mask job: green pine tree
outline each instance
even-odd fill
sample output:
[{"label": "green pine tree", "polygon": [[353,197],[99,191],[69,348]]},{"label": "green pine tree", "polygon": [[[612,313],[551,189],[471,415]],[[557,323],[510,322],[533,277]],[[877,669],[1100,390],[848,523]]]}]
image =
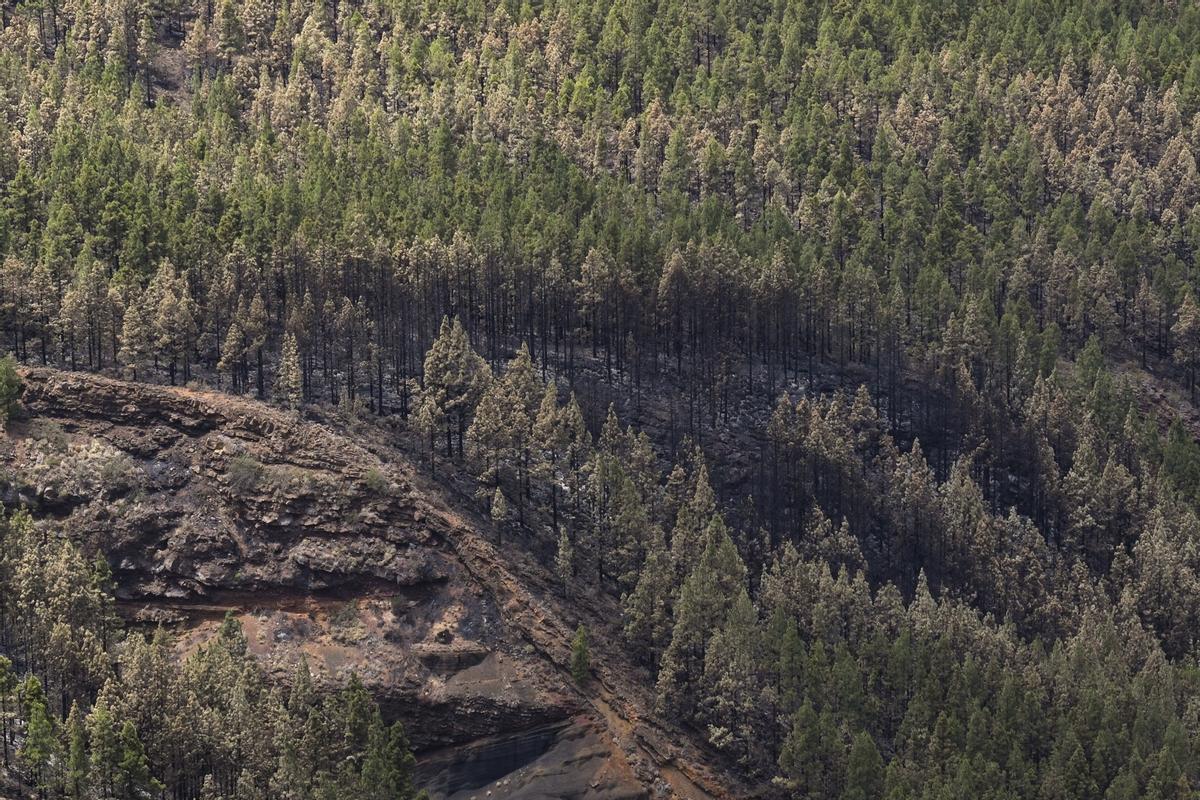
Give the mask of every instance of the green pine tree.
[{"label": "green pine tree", "polygon": [[274,389],[274,396],[276,401],[293,410],[299,409],[303,401],[299,353],[295,336],[289,332],[284,336]]},{"label": "green pine tree", "polygon": [[841,796],[843,800],[880,800],[883,796],[885,772],[884,764],[873,739],[866,731],[860,731],[855,737],[848,757],[845,787]]},{"label": "green pine tree", "polygon": [[67,747],[65,784],[68,796],[76,800],[88,797],[89,758],[84,717],[77,702],[72,704],[66,724],[66,735]]},{"label": "green pine tree", "polygon": [[471,346],[466,332],[457,317],[452,320],[443,318],[438,336],[426,355],[424,363],[424,394],[438,411],[437,416],[446,419],[446,456],[451,457],[456,432],[458,453],[462,456],[468,423],[491,380],[491,372],[486,363]]},{"label": "green pine tree", "polygon": [[121,753],[115,730],[113,716],[103,691],[89,713],[86,722],[87,736],[90,747],[90,768],[89,783],[104,797],[112,797],[116,788],[117,774]]},{"label": "green pine tree", "polygon": [[623,597],[624,637],[632,652],[646,665],[656,670],[660,658],[670,639],[671,631],[670,605],[673,592],[670,555],[667,551],[661,528],[655,524],[650,531],[646,555],[633,590]]},{"label": "green pine tree", "polygon": [[55,718],[49,714],[41,684],[36,677],[30,676],[22,688],[23,702],[26,720],[24,739],[17,752],[18,761],[24,766],[31,783],[44,795],[54,789],[58,784],[57,768],[61,754],[61,747]]},{"label": "green pine tree", "polygon": [[585,627],[581,624],[577,629],[571,644],[570,669],[573,678],[578,685],[582,686],[586,684],[590,675],[590,659],[587,633]]},{"label": "green pine tree", "polygon": [[497,486],[492,493],[490,505],[490,516],[496,528],[498,543],[503,543],[503,534],[510,518],[509,504],[502,490]]},{"label": "green pine tree", "polygon": [[132,721],[126,720],[121,727],[117,740],[118,757],[116,768],[118,796],[124,800],[141,800],[162,790],[162,784],[151,776],[145,750]]}]

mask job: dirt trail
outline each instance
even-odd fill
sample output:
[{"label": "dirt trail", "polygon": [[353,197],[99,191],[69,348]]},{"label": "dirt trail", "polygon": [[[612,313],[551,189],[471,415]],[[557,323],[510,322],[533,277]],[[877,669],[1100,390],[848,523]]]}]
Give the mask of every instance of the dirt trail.
[{"label": "dirt trail", "polygon": [[642,733],[636,724],[625,717],[613,707],[609,700],[613,694],[605,687],[599,692],[588,696],[588,701],[604,721],[618,742],[631,741],[650,759],[655,763],[661,775],[671,788],[673,796],[690,800],[715,800],[716,796],[700,786],[688,775],[677,767],[673,761],[647,746]]}]

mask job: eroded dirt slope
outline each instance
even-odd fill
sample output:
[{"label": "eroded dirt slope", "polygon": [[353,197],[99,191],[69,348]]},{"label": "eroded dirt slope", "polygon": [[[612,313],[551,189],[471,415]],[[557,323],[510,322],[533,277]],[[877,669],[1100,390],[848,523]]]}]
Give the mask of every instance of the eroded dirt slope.
[{"label": "eroded dirt slope", "polygon": [[652,702],[627,664],[598,652],[593,685],[580,693],[567,677],[568,642],[579,620],[602,630],[614,611],[604,598],[568,601],[558,596],[547,572],[515,543],[496,545],[493,531],[389,443],[389,430],[383,423],[352,435],[255,402],[213,393],[128,383],[89,375],[31,368],[24,375],[23,413],[0,442],[4,502],[29,506],[45,524],[106,553],[113,566],[123,610],[132,620],[173,624],[183,651],[206,639],[229,610],[241,618],[254,651],[274,678],[285,683],[303,655],[319,680],[334,681],[356,671],[390,716],[404,720],[420,756],[422,781],[436,797],[717,797],[738,794],[709,770],[686,736],[647,713]]}]

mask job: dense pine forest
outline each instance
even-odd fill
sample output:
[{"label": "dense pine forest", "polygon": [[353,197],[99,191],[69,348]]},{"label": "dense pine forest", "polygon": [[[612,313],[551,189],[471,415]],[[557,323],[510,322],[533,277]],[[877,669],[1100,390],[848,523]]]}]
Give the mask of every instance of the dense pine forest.
[{"label": "dense pine forest", "polygon": [[[711,760],[760,796],[855,800],[956,797],[1103,800],[1192,798],[1200,791],[1200,418],[1195,409],[1200,358],[1200,174],[1200,7],[1188,0],[868,0],[615,0],[423,0],[5,0],[0,6],[0,352],[0,418],[19,415],[17,363],[98,372],[140,382],[217,388],[295,410],[391,419],[428,474],[469,481],[502,546],[530,552],[555,572],[562,595],[584,605],[600,594],[620,601],[619,635],[588,642],[623,651],[658,697],[654,713],[682,724]],[[0,690],[5,768],[43,797],[307,798],[412,796],[409,744],[352,677],[341,693],[317,698],[299,674],[285,691],[264,681],[233,622],[207,647],[178,662],[166,634],[118,633],[105,561],[14,510],[0,529]]]}]

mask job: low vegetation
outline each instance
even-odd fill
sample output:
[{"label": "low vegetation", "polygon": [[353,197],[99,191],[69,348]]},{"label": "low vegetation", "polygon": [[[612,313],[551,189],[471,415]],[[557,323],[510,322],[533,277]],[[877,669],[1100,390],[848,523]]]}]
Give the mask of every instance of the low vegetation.
[{"label": "low vegetation", "polygon": [[259,489],[264,479],[265,471],[261,463],[248,454],[240,453],[230,458],[226,470],[226,478],[230,487],[236,492],[243,495],[249,495]]}]

